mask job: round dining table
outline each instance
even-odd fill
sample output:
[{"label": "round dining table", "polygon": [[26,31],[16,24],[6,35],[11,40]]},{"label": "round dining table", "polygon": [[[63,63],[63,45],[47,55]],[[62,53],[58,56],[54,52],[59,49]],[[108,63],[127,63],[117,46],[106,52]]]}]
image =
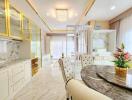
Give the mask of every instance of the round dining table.
[{"label": "round dining table", "polygon": [[[114,74],[114,67],[110,66],[101,66],[93,65],[89,65],[89,66],[82,68],[81,73],[81,77],[83,82],[89,87],[109,97],[114,100],[132,100],[132,89],[131,84],[132,86],[132,81],[130,78],[129,84],[129,88],[125,82],[125,84],[121,84],[124,82],[121,83],[119,80],[117,83],[117,84],[111,82],[112,79],[110,78],[109,74],[104,74],[104,76],[103,78],[100,74],[101,70],[103,74],[104,72],[108,71],[113,74]],[[109,80],[111,81],[106,80],[105,78],[111,79]],[[132,75],[132,72],[131,72],[128,74]]]}]

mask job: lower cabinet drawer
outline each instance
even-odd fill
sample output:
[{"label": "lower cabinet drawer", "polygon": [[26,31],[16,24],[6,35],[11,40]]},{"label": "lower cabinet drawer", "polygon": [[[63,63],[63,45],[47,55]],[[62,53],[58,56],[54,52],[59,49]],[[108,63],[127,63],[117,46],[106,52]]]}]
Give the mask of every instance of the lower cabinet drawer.
[{"label": "lower cabinet drawer", "polygon": [[13,77],[13,83],[14,83],[25,77],[24,74],[25,76],[24,71],[23,71],[19,73],[14,76]]},{"label": "lower cabinet drawer", "polygon": [[9,86],[9,90],[10,98],[14,98],[13,97],[20,89],[22,89],[22,88],[24,85],[24,79],[22,79],[20,80],[11,86]]},{"label": "lower cabinet drawer", "polygon": [[9,86],[9,91],[10,97],[12,97],[14,92],[14,90],[13,86]]},{"label": "lower cabinet drawer", "polygon": [[20,80],[14,84],[13,89],[13,90],[15,93],[19,91],[24,85],[24,79],[22,79]]},{"label": "lower cabinet drawer", "polygon": [[12,70],[12,74],[15,75],[21,72],[22,71],[24,71],[24,64],[23,63],[21,64],[17,64]]}]

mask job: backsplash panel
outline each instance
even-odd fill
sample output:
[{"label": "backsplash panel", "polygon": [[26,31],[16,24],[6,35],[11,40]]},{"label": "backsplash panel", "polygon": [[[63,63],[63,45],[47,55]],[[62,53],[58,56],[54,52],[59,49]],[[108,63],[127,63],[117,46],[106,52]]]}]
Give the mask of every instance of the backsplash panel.
[{"label": "backsplash panel", "polygon": [[0,59],[11,61],[14,60],[21,58],[19,56],[20,44],[21,42],[13,40],[0,40],[0,46],[1,50],[0,51]]}]

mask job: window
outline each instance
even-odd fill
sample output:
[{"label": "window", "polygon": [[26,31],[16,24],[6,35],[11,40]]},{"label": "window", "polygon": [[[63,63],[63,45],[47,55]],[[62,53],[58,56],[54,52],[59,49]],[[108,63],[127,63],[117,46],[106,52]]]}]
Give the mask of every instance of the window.
[{"label": "window", "polygon": [[51,36],[50,40],[51,38],[50,43],[50,52],[52,56],[53,59],[57,59],[61,57],[63,52],[65,56],[66,52],[66,37],[64,36]]},{"label": "window", "polygon": [[120,36],[121,40],[120,38],[120,43],[122,43],[122,41],[125,45],[126,51],[130,52],[132,55],[132,13],[131,15],[122,20],[120,24]]}]

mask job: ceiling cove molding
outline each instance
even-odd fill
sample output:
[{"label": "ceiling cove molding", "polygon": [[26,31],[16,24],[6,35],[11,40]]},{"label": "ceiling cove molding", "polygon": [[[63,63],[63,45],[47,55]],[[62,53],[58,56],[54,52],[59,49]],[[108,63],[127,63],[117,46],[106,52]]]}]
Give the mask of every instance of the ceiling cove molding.
[{"label": "ceiling cove molding", "polygon": [[46,33],[47,36],[66,36],[66,33],[58,33],[55,32],[51,33]]},{"label": "ceiling cove molding", "polygon": [[63,30],[59,29],[61,30],[54,30],[50,33],[72,33],[76,30]]},{"label": "ceiling cove molding", "polygon": [[132,13],[132,7],[130,8],[124,12],[114,18],[109,21],[110,25],[111,24],[126,17],[127,16],[131,15]]},{"label": "ceiling cove molding", "polygon": [[77,25],[80,24],[80,23],[84,17],[85,16],[86,16],[92,7],[95,2],[95,0],[88,0],[88,1],[85,8],[84,9],[77,23]]},{"label": "ceiling cove molding", "polygon": [[26,1],[32,9],[37,15],[43,23],[49,30],[51,33],[52,31],[52,30],[45,20],[41,17],[37,11],[33,6],[29,0],[26,0]]}]

